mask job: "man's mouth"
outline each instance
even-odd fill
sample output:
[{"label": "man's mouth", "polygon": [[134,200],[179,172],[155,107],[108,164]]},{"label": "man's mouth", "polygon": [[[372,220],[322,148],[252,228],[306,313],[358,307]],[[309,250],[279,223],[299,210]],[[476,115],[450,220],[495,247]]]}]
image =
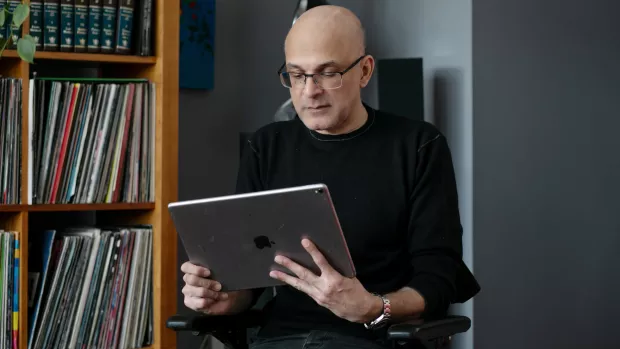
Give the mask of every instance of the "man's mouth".
[{"label": "man's mouth", "polygon": [[321,105],[319,106],[308,106],[307,109],[314,110],[319,110],[324,109],[330,106],[328,105]]}]

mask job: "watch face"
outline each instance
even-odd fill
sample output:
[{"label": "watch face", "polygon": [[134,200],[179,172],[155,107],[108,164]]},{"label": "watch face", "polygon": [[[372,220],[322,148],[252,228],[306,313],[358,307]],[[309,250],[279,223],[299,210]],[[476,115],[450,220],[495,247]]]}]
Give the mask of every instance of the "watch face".
[{"label": "watch face", "polygon": [[378,318],[367,324],[364,324],[367,329],[375,329],[380,327],[387,322],[388,318],[383,314],[378,317]]}]

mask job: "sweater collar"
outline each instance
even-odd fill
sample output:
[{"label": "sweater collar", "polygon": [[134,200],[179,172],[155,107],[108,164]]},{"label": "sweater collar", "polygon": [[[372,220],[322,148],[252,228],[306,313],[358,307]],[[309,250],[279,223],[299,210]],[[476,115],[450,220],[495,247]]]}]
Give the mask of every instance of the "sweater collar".
[{"label": "sweater collar", "polygon": [[320,133],[313,130],[308,130],[311,136],[315,139],[319,141],[346,141],[357,137],[367,132],[371,128],[375,121],[376,116],[374,109],[364,103],[364,106],[367,112],[368,117],[366,121],[362,126],[357,129],[347,133],[334,135]]}]

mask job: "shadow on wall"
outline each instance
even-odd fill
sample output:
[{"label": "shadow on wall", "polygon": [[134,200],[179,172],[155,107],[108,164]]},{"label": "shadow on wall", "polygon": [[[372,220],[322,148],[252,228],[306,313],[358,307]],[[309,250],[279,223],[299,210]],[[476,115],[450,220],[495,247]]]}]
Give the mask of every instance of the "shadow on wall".
[{"label": "shadow on wall", "polygon": [[458,131],[462,128],[464,120],[460,120],[459,115],[462,115],[461,109],[463,105],[463,72],[457,68],[442,68],[434,71],[432,81],[432,102],[430,106],[432,120],[428,120],[437,127],[452,144],[461,144],[461,132]]},{"label": "shadow on wall", "polygon": [[[471,247],[472,241],[469,231],[467,217],[471,208],[467,193],[469,185],[467,177],[468,169],[472,164],[467,153],[466,147],[468,128],[466,124],[465,97],[466,87],[464,81],[465,77],[462,69],[456,68],[440,68],[431,72],[431,81],[429,109],[429,121],[441,131],[449,142],[456,174],[462,220],[464,230],[463,235],[463,248],[464,260],[470,269],[475,274],[471,260],[472,251]],[[463,304],[453,304],[450,310],[450,314],[470,316],[472,323],[472,329],[466,333],[455,337],[452,344],[452,348],[469,348],[473,340],[473,328],[474,324],[473,311],[473,299]]]}]

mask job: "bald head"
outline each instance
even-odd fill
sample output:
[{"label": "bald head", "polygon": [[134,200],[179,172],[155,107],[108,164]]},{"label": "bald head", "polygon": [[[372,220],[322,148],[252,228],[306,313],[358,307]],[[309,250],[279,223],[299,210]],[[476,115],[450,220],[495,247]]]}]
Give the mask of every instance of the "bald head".
[{"label": "bald head", "polygon": [[288,56],[291,51],[299,52],[300,49],[306,52],[309,50],[321,50],[332,55],[338,54],[344,57],[362,56],[365,52],[365,36],[363,27],[361,22],[355,14],[346,8],[332,5],[323,5],[311,9],[302,14],[297,20],[290,30],[285,41],[285,53]]},{"label": "bald head", "polygon": [[[361,101],[361,89],[367,85],[374,69],[374,59],[365,53],[364,31],[360,20],[346,8],[322,4],[305,12],[297,19],[287,35],[284,47],[286,59],[284,70],[286,74],[281,76],[284,85],[290,87],[291,99],[300,118],[309,128],[318,132],[336,134],[348,132],[361,126],[367,118],[366,110]],[[307,79],[308,74],[313,74],[313,79]]]}]

